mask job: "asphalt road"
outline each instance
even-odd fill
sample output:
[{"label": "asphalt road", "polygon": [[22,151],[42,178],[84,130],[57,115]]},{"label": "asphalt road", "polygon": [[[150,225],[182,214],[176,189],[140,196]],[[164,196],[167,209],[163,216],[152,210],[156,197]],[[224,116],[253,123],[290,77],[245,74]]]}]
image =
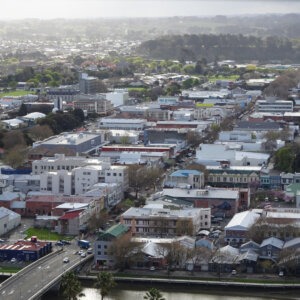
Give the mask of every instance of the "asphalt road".
[{"label": "asphalt road", "polygon": [[[61,274],[71,270],[77,264],[93,256],[91,255],[84,259],[79,255],[74,253],[79,249],[77,245],[64,246],[64,250],[48,259],[42,259],[36,263],[36,265],[31,267],[31,265],[24,269],[7,280],[0,285],[0,299],[11,300],[19,300],[23,299],[26,300],[30,299],[44,287],[51,286]],[[64,264],[63,260],[65,257],[69,257],[69,262]]]}]

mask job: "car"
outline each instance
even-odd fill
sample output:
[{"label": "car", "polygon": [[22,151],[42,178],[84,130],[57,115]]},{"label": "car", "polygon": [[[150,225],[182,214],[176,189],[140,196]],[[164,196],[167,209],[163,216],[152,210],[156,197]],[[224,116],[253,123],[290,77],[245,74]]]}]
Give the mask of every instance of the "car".
[{"label": "car", "polygon": [[86,257],[88,255],[84,252],[82,252],[81,255],[81,257]]},{"label": "car", "polygon": [[13,258],[9,261],[12,263],[16,263],[17,261],[17,259],[15,258]]},{"label": "car", "polygon": [[93,249],[91,248],[90,247],[87,251],[87,254],[92,254],[93,253]]},{"label": "car", "polygon": [[71,245],[71,242],[66,240],[61,240],[59,241],[65,245]]},{"label": "car", "polygon": [[0,243],[4,243],[5,241],[6,240],[0,239]]},{"label": "car", "polygon": [[84,253],[84,251],[83,250],[79,250],[77,253],[79,254],[77,255],[80,255]]},{"label": "car", "polygon": [[59,241],[55,243],[55,246],[61,246],[61,247],[65,245],[60,241]]},{"label": "car", "polygon": [[64,263],[69,263],[69,258],[67,257],[66,256],[63,260]]},{"label": "car", "polygon": [[282,271],[280,271],[278,275],[280,276],[278,277],[283,277],[284,276],[284,272]]},{"label": "car", "polygon": [[238,274],[237,273],[237,271],[236,270],[232,270],[231,274],[234,275]]},{"label": "car", "polygon": [[150,271],[155,271],[155,267],[153,266],[151,266],[150,269]]}]

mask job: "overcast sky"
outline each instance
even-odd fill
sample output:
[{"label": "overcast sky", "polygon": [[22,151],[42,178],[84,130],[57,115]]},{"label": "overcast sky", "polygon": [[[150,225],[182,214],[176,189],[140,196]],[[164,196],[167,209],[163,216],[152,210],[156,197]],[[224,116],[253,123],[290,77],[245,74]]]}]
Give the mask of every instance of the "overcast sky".
[{"label": "overcast sky", "polygon": [[249,14],[276,13],[300,13],[300,0],[0,0],[0,19],[5,20],[11,19],[34,18],[48,19],[59,18],[92,18],[105,17],[109,18],[124,17],[154,17],[177,16],[199,16],[226,15]]}]

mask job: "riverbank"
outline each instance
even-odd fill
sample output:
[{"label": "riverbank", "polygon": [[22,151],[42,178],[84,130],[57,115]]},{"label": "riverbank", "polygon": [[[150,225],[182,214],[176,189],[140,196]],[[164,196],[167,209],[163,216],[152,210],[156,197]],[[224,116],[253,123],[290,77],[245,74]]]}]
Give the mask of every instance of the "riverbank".
[{"label": "riverbank", "polygon": [[[182,271],[176,271],[169,274],[165,272],[154,272],[134,270],[127,270],[121,273],[119,272],[114,272],[114,277],[116,282],[125,283],[147,283],[156,284],[173,285],[171,284],[181,285],[214,287],[215,286],[231,288],[266,289],[279,289],[300,290],[300,282],[299,278],[289,277],[280,278],[275,276],[269,275],[258,276],[251,274],[239,274],[234,276],[230,274],[223,274],[214,276],[210,273],[201,272],[193,273]],[[96,281],[96,273],[92,272],[84,275],[82,271],[79,276],[80,280]]]}]

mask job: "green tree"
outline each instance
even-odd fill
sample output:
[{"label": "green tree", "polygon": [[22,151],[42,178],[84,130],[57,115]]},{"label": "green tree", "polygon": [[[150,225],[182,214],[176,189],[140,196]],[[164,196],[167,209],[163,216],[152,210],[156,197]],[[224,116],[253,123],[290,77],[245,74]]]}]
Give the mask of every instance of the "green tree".
[{"label": "green tree", "polygon": [[61,287],[63,295],[64,298],[68,300],[77,300],[79,296],[80,297],[83,296],[82,291],[82,287],[80,282],[74,272],[69,272],[62,276]]},{"label": "green tree", "polygon": [[25,104],[23,102],[20,107],[18,112],[18,116],[25,116],[27,113],[27,109]]},{"label": "green tree", "polygon": [[112,273],[103,271],[97,274],[97,278],[96,281],[95,286],[99,291],[101,296],[101,300],[103,300],[105,296],[107,296],[111,290],[116,284],[113,277]]},{"label": "green tree", "polygon": [[150,288],[150,290],[146,292],[146,293],[143,298],[143,299],[148,300],[166,300],[158,289],[154,288]]}]

